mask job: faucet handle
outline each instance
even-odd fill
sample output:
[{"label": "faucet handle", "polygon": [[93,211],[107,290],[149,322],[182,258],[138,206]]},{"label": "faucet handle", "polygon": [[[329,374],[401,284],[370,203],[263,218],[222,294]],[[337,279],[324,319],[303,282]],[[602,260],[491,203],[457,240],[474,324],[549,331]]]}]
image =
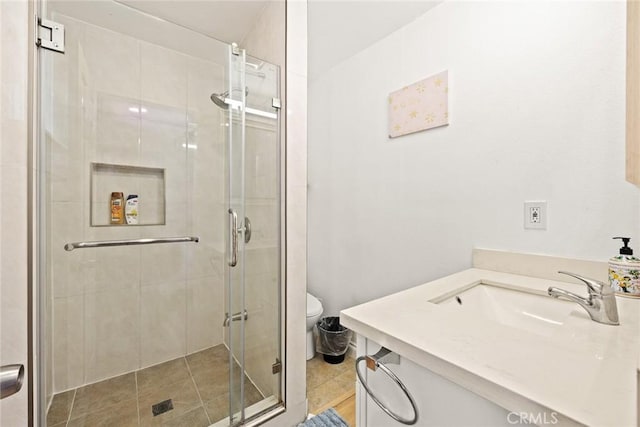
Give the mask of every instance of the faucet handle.
[{"label": "faucet handle", "polygon": [[596,295],[601,296],[611,294],[613,293],[613,290],[608,286],[601,282],[597,280],[584,277],[574,273],[563,271],[558,271],[558,273],[567,275],[575,278],[581,281],[586,284],[589,290],[589,295]]}]

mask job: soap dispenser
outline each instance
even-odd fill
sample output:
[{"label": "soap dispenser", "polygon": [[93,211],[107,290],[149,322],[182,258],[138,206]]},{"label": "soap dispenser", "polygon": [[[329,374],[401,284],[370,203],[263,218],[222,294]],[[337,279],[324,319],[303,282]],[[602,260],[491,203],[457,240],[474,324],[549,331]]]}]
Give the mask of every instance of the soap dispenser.
[{"label": "soap dispenser", "polygon": [[633,250],[628,245],[631,238],[625,237],[615,237],[612,239],[621,239],[624,246],[619,249],[619,254],[609,259],[609,281],[612,288],[618,295],[630,297],[640,297],[640,260],[633,255]]}]

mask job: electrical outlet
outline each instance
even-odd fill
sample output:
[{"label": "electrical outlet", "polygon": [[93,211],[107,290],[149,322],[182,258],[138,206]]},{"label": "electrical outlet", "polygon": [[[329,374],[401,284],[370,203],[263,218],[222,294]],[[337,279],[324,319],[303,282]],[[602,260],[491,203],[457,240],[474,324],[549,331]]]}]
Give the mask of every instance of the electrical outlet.
[{"label": "electrical outlet", "polygon": [[547,201],[524,201],[524,228],[529,229],[546,230],[548,221],[547,206]]},{"label": "electrical outlet", "polygon": [[533,224],[540,223],[540,207],[535,206],[537,207],[530,207],[529,210],[529,222]]}]

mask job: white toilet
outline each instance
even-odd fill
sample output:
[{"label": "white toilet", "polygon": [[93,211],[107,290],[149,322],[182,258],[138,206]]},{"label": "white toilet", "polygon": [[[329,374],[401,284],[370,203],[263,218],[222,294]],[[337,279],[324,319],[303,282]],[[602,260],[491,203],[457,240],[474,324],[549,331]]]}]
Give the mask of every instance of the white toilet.
[{"label": "white toilet", "polygon": [[321,302],[315,297],[307,292],[306,324],[307,334],[307,361],[313,358],[315,354],[315,349],[313,331],[314,326],[320,318],[323,312],[323,308]]}]

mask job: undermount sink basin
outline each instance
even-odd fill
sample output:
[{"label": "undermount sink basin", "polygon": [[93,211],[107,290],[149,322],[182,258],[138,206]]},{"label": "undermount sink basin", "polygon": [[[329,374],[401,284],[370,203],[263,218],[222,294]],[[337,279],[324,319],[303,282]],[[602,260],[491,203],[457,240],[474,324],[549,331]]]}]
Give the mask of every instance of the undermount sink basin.
[{"label": "undermount sink basin", "polygon": [[457,293],[434,299],[430,302],[447,307],[452,310],[459,310],[485,317],[505,325],[521,329],[540,335],[550,335],[561,326],[572,311],[579,307],[573,302],[555,299],[547,296],[525,291],[511,289],[499,286],[480,283]]}]

